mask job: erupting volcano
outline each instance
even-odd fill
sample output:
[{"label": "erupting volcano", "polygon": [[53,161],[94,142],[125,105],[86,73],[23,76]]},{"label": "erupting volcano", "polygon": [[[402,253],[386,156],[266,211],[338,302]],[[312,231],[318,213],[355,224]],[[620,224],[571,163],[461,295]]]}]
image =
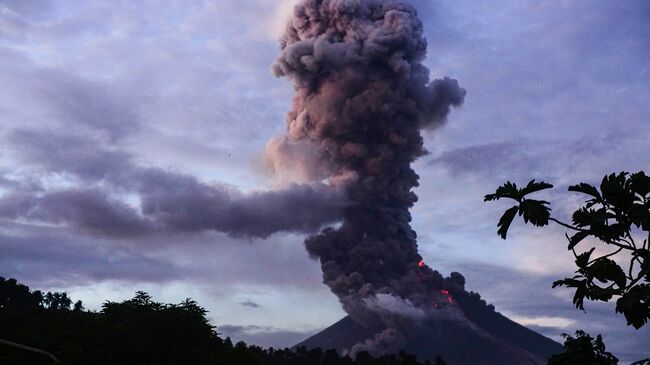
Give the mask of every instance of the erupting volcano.
[{"label": "erupting volcano", "polygon": [[[537,363],[539,359],[559,349],[555,343],[531,332],[522,334],[524,341],[544,343],[545,350],[529,352],[508,336],[526,330],[495,313],[464,289],[464,278],[458,272],[445,277],[425,264],[418,251],[416,234],[410,225],[410,209],[418,198],[411,190],[418,185],[418,177],[410,164],[426,153],[421,132],[444,125],[451,108],[462,105],[466,92],[456,80],[448,78],[430,80],[429,71],[423,64],[427,48],[421,23],[414,8],[404,2],[385,0],[304,0],[298,5],[281,41],[282,52],[273,67],[275,74],[292,78],[296,92],[292,108],[287,117],[288,133],[269,142],[266,155],[279,176],[289,176],[300,182],[326,182],[332,187],[343,191],[347,200],[338,226],[325,228],[318,234],[307,238],[305,244],[310,256],[320,261],[324,282],[339,299],[349,317],[302,344],[309,346],[332,347],[354,354],[363,351],[379,354],[407,349],[421,355],[435,350],[452,360],[456,359],[443,348],[451,345],[457,352],[466,347],[476,347],[498,361],[489,363]],[[496,335],[491,325],[504,320],[508,341]],[[427,347],[427,352],[413,346]]]}]

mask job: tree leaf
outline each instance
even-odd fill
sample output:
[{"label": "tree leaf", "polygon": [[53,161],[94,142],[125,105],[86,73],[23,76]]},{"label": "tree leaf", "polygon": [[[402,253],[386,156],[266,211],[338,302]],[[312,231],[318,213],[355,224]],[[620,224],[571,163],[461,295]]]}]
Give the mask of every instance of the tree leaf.
[{"label": "tree leaf", "polygon": [[624,289],[626,285],[626,275],[622,268],[612,260],[608,258],[601,258],[596,260],[593,264],[586,269],[587,275],[596,279],[604,283],[612,281],[617,284],[619,288]]},{"label": "tree leaf", "polygon": [[520,197],[523,197],[531,193],[551,188],[553,188],[553,185],[542,181],[536,183],[534,179],[528,183],[526,187],[522,188],[519,192],[520,193]]},{"label": "tree leaf", "polygon": [[637,227],[642,227],[647,226],[647,223],[650,218],[650,209],[643,204],[633,204],[629,211],[629,218],[632,224],[633,224]]},{"label": "tree leaf", "polygon": [[578,308],[584,310],[584,297],[588,294],[587,287],[587,281],[583,279],[584,280],[578,280],[574,278],[564,278],[566,279],[555,281],[552,287],[563,286],[576,288],[573,300],[574,305]]},{"label": "tree leaf", "polygon": [[644,197],[650,193],[650,177],[646,176],[644,172],[640,171],[641,172],[633,173],[630,177],[630,189],[641,196]]},{"label": "tree leaf", "polygon": [[600,287],[595,286],[590,288],[589,293],[589,297],[591,300],[608,301],[616,294],[617,294],[618,290],[604,288],[600,288]]},{"label": "tree leaf", "polygon": [[547,206],[549,203],[545,201],[537,200],[527,199],[522,201],[519,208],[520,215],[523,215],[523,219],[527,224],[529,222],[536,226],[544,226],[548,224],[551,209]]},{"label": "tree leaf", "polygon": [[617,300],[616,307],[616,312],[623,313],[627,321],[627,324],[639,329],[650,320],[650,285],[642,284],[634,287]]},{"label": "tree leaf", "polygon": [[591,254],[595,251],[595,247],[590,250],[591,251],[585,252],[577,256],[575,262],[578,267],[582,269],[586,268],[589,262]]},{"label": "tree leaf", "polygon": [[603,201],[612,205],[616,210],[625,211],[632,205],[635,199],[634,194],[632,191],[626,188],[626,180],[627,172],[621,172],[619,175],[611,174],[604,177],[601,184],[601,189]]},{"label": "tree leaf", "polygon": [[572,220],[574,225],[581,228],[588,227],[595,225],[604,226],[607,218],[607,212],[605,208],[597,209],[589,209],[582,207],[574,212],[572,216]]},{"label": "tree leaf", "polygon": [[498,229],[497,233],[502,239],[506,239],[508,229],[512,222],[518,210],[518,206],[513,206],[504,212],[497,225]]},{"label": "tree leaf", "polygon": [[593,186],[589,184],[584,183],[580,183],[576,185],[574,185],[569,187],[568,190],[574,192],[579,192],[592,196],[598,200],[598,201],[602,201],[602,199],[601,195],[597,189]]},{"label": "tree leaf", "polygon": [[489,194],[484,196],[484,201],[491,201],[498,200],[502,198],[508,198],[513,199],[519,201],[520,197],[519,191],[517,188],[516,184],[508,181],[506,183],[498,187],[494,194]]},{"label": "tree leaf", "polygon": [[569,238],[569,241],[568,250],[572,250],[576,245],[589,235],[589,232],[585,231],[580,231],[575,234]]}]

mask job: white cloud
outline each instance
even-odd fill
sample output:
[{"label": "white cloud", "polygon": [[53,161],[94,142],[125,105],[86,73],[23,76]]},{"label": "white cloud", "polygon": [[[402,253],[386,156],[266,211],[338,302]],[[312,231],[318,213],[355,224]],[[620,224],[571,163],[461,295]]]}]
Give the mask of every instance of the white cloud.
[{"label": "white cloud", "polygon": [[546,327],[567,328],[575,324],[577,322],[574,320],[569,318],[559,317],[535,317],[525,316],[513,314],[504,313],[507,317],[525,326],[529,326],[532,325]]},{"label": "white cloud", "polygon": [[298,0],[281,0],[277,1],[270,20],[266,29],[265,28],[265,33],[270,36],[275,40],[279,39],[284,31],[287,23],[291,17],[294,6],[298,3]]}]

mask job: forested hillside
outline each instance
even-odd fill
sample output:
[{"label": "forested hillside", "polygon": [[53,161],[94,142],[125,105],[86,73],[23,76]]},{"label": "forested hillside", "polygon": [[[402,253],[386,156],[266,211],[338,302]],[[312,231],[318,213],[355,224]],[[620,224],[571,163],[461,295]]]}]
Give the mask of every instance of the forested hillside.
[{"label": "forested hillside", "polygon": [[[99,312],[84,310],[81,301],[74,302],[64,293],[45,293],[31,289],[15,280],[0,277],[0,341],[0,364],[52,364],[56,362],[43,352],[51,353],[60,364],[167,364],[310,365],[314,364],[331,365],[346,364],[383,365],[394,364],[413,365],[428,364],[432,362],[418,362],[414,356],[402,354],[374,358],[363,352],[354,359],[342,357],[333,350],[309,349],[300,348],[294,351],[287,349],[265,349],[240,342],[235,344],[228,338],[221,338],[217,328],[210,324],[206,317],[206,310],[190,299],[177,304],[167,304],[154,301],[146,292],[137,292],[133,298],[120,302],[105,302]],[[445,364],[441,359],[437,359],[436,364]]]}]

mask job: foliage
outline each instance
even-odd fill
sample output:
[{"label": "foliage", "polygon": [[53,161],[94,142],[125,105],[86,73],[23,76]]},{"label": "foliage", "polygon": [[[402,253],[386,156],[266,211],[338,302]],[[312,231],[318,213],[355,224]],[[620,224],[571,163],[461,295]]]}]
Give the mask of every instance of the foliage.
[{"label": "foliage", "polygon": [[[552,188],[551,184],[532,180],[526,187],[519,189],[515,184],[508,181],[497,189],[495,193],[486,195],[484,201],[492,201],[504,198],[515,200],[517,204],[506,210],[498,223],[498,234],[505,239],[509,228],[516,214],[523,217],[525,223],[531,223],[536,226],[546,226],[552,221],[573,231],[571,236],[567,235],[568,249],[574,253],[577,270],[575,276],[553,282],[553,287],[563,286],[575,289],[573,302],[577,308],[584,309],[584,299],[607,302],[616,297],[616,312],[624,314],[628,324],[638,329],[645,325],[650,319],[650,218],[650,178],[642,171],[631,174],[624,172],[605,176],[600,185],[600,189],[585,183],[569,186],[569,191],[587,195],[586,203],[572,214],[572,224],[565,223],[551,216],[550,203],[546,201],[529,199],[527,195],[542,190]],[[590,241],[601,241],[600,249],[608,250],[606,254],[595,255],[596,246],[577,252],[578,246],[583,247]],[[621,261],[629,256],[629,265],[621,267],[615,259]]]},{"label": "foliage", "polygon": [[548,224],[550,214],[549,201],[526,199],[525,196],[531,193],[545,189],[552,188],[552,185],[542,182],[536,182],[532,179],[525,188],[518,189],[515,183],[507,182],[498,188],[494,194],[487,194],[483,200],[488,201],[498,200],[502,198],[507,198],[515,200],[518,204],[508,209],[499,220],[497,233],[505,240],[508,230],[516,214],[523,217],[525,222],[529,222],[537,226],[543,226]]},{"label": "foliage", "polygon": [[583,331],[577,330],[575,338],[565,333],[563,336],[565,339],[564,347],[566,352],[552,356],[547,365],[614,365],[618,364],[618,359],[610,353],[605,351],[605,346],[600,335],[595,339]]},{"label": "foliage", "polygon": [[31,292],[28,287],[17,282],[15,278],[7,279],[0,277],[0,310],[4,310],[18,308],[35,308],[41,305],[43,301],[43,294],[39,291]]},{"label": "foliage", "polygon": [[[105,302],[99,312],[85,311],[80,301],[70,310],[72,300],[64,293],[49,293],[45,295],[38,291],[34,291],[12,279],[6,280],[0,277],[0,338],[51,352],[64,364],[220,364],[267,365],[431,365],[429,361],[419,363],[414,356],[403,353],[374,358],[367,353],[361,353],[354,359],[339,355],[335,350],[307,349],[264,349],[241,342],[234,344],[229,338],[223,339],[219,337],[216,328],[210,324],[206,317],[207,311],[190,298],[178,304],[167,304],[154,301],[150,295],[140,291],[131,299],[120,302]],[[50,360],[41,355],[25,352],[0,344],[0,358],[3,364],[52,364]],[[445,365],[441,358],[437,358],[434,364]]]}]

